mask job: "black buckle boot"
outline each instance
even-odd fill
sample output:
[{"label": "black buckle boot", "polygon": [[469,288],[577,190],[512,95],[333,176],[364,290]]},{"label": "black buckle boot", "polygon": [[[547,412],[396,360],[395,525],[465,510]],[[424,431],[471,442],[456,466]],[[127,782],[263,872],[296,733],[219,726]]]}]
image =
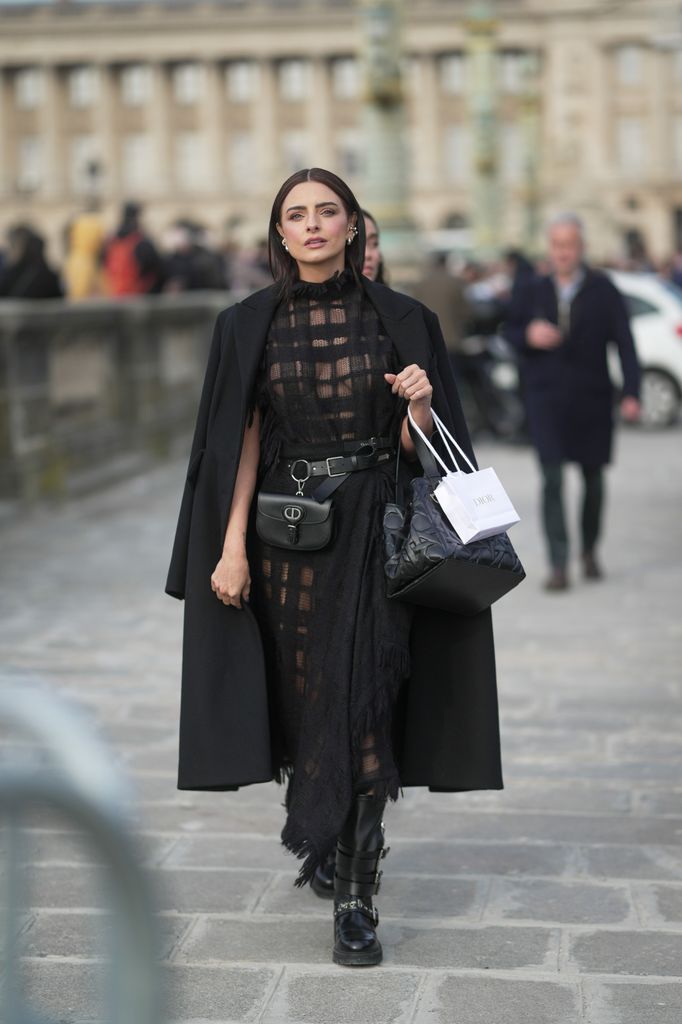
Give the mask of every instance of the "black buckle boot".
[{"label": "black buckle boot", "polygon": [[327,857],[324,862],[317,867],[310,884],[312,889],[317,896],[324,899],[332,899],[334,895],[334,879],[336,856],[335,852]]},{"label": "black buckle boot", "polygon": [[361,794],[355,798],[349,815],[337,843],[336,866],[334,881],[334,938],[333,961],[338,964],[348,966],[367,966],[381,963],[382,948],[376,934],[379,916],[371,898],[379,891],[382,872],[378,868],[379,862],[389,851],[384,845],[384,827],[381,818],[386,801],[369,794]]}]

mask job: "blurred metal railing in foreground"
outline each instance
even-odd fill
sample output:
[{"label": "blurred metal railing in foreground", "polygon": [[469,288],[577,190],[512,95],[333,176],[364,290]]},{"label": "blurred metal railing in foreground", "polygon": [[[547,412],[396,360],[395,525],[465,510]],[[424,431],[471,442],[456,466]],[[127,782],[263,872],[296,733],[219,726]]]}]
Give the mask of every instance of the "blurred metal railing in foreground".
[{"label": "blurred metal railing in foreground", "polygon": [[25,684],[0,686],[0,724],[17,727],[41,747],[41,759],[29,753],[9,763],[0,760],[0,824],[5,824],[6,840],[3,911],[5,917],[0,938],[4,951],[4,969],[0,987],[0,1020],[7,1024],[49,1024],[31,1010],[21,989],[18,958],[20,954],[19,915],[24,905],[25,872],[31,868],[21,864],[26,837],[21,821],[27,811],[48,808],[61,814],[68,824],[79,827],[102,859],[113,917],[110,971],[104,991],[108,1024],[159,1024],[161,1017],[161,994],[157,928],[149,879],[141,869],[139,851],[131,833],[129,816],[133,795],[100,742],[92,735],[76,713],[45,687]]}]

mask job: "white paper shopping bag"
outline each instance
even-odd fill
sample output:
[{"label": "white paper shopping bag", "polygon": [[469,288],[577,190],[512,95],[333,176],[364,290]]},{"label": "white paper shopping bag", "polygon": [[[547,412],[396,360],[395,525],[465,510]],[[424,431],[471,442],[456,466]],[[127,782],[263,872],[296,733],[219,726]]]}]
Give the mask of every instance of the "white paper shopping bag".
[{"label": "white paper shopping bag", "polygon": [[434,494],[443,511],[454,527],[464,544],[504,532],[521,520],[493,468],[487,468],[469,473],[461,472],[448,473],[435,490]]},{"label": "white paper shopping bag", "polygon": [[[477,470],[436,414],[431,410],[434,423],[453,462],[454,470],[450,470],[414,421],[408,407],[408,415],[411,424],[445,472],[433,495],[464,544],[502,533],[521,520],[493,468]],[[472,471],[466,473],[459,468],[455,450]]]}]

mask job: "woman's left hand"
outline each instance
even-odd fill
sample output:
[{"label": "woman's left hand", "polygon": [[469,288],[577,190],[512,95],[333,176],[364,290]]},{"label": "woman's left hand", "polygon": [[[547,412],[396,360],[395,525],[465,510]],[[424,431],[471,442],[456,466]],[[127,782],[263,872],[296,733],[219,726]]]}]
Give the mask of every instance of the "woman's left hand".
[{"label": "woman's left hand", "polygon": [[384,373],[385,380],[391,385],[393,393],[411,402],[413,413],[416,406],[425,409],[430,409],[432,392],[432,387],[425,370],[414,363],[406,367],[397,374]]},{"label": "woman's left hand", "polygon": [[[397,374],[385,373],[384,377],[391,386],[393,393],[407,400],[410,404],[410,411],[416,423],[427,435],[431,435],[433,428],[433,421],[431,415],[431,400],[433,388],[425,371],[415,364],[410,364]],[[407,417],[403,421],[401,432],[401,441],[406,454],[410,458],[416,457],[416,450],[409,433]]]}]

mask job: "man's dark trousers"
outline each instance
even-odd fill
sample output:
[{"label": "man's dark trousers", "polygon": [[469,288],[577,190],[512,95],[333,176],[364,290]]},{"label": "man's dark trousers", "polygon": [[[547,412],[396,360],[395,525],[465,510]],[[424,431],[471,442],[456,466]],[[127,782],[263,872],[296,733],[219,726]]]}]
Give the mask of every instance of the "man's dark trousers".
[{"label": "man's dark trousers", "polygon": [[[564,570],[567,566],[569,544],[563,498],[563,464],[556,462],[541,462],[543,477],[543,497],[542,506],[543,522],[552,568]],[[600,535],[604,497],[603,466],[596,467],[581,465],[584,485],[581,524],[582,555],[593,554]]]}]

